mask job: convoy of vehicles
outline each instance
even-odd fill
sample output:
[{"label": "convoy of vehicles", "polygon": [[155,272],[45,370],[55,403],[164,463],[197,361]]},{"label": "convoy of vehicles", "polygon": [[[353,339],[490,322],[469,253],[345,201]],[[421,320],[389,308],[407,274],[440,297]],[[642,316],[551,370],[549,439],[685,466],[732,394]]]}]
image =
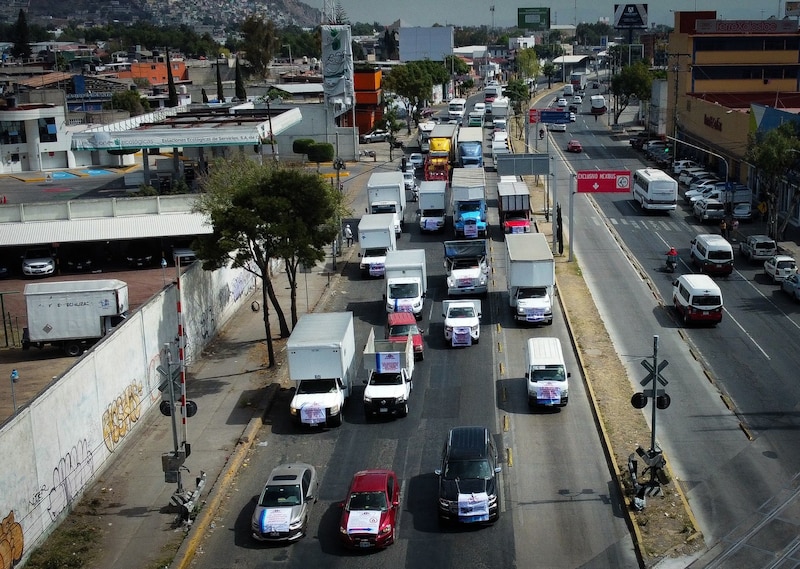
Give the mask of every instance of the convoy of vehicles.
[{"label": "convoy of vehicles", "polygon": [[279,543],[296,541],[306,534],[311,506],[318,500],[319,483],[316,468],[310,464],[300,463],[292,463],[278,466],[272,470],[261,493],[258,498],[251,519],[252,537],[258,541]]},{"label": "convoy of vehicles", "polygon": [[544,234],[538,233],[506,235],[507,261],[506,272],[509,306],[515,320],[528,323],[540,323],[550,325],[553,321],[553,305],[555,281],[555,267],[554,258]]},{"label": "convoy of vehicles", "polygon": [[363,366],[368,375],[364,381],[365,387],[363,397],[364,413],[367,418],[383,416],[407,417],[409,410],[409,400],[413,386],[413,375],[415,358],[413,342],[410,332],[400,343],[389,340],[375,340],[375,330],[371,328],[363,354]]},{"label": "convoy of vehicles", "polygon": [[387,313],[396,312],[412,312],[417,320],[422,319],[422,310],[427,290],[427,269],[424,250],[419,249],[389,251],[386,256],[384,273],[386,284],[386,290],[384,297]]},{"label": "convoy of vehicles", "polygon": [[530,192],[526,182],[513,177],[506,181],[502,176],[497,185],[498,201],[498,208],[504,233],[531,233],[531,217]]},{"label": "convoy of vehicles", "polygon": [[444,229],[446,220],[446,190],[447,182],[443,181],[422,181],[419,187],[419,226],[421,231],[428,232],[437,232]]},{"label": "convoy of vehicles", "polygon": [[454,347],[465,347],[480,343],[481,300],[462,299],[460,300],[444,300],[442,315],[444,319],[444,338],[448,345]]},{"label": "convoy of vehicles", "polygon": [[396,542],[397,520],[400,498],[400,482],[392,470],[366,470],[355,473],[347,491],[346,498],[339,505],[342,511],[339,526],[340,539],[346,547],[360,550],[384,548]]},{"label": "convoy of vehicles", "polygon": [[424,173],[424,180],[431,181],[435,181],[439,180],[448,181],[450,176],[450,170],[455,160],[455,154],[458,137],[458,124],[437,124],[431,132],[429,140],[429,150],[425,158],[425,162],[423,167]]},{"label": "convoy of vehicles", "polygon": [[444,263],[448,295],[452,296],[459,295],[486,295],[488,291],[489,269],[489,248],[487,240],[463,240],[461,241],[444,241]]},{"label": "convoy of vehicles", "polygon": [[485,175],[483,170],[479,168],[456,168],[453,172],[451,183],[451,194],[454,231],[455,236],[469,238],[486,237],[488,232]]}]

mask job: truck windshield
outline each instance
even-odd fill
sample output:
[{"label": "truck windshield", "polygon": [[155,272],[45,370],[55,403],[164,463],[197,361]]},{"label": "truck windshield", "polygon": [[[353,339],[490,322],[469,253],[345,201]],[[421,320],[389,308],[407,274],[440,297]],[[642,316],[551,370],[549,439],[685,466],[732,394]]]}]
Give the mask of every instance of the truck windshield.
[{"label": "truck windshield", "polygon": [[451,307],[448,313],[448,318],[473,318],[475,313],[474,312],[474,308],[471,306],[467,306],[465,307]]},{"label": "truck windshield", "polygon": [[452,269],[462,269],[479,268],[479,259],[456,259],[452,261]]},{"label": "truck windshield", "polygon": [[480,206],[479,202],[461,202],[459,205],[459,209],[462,213],[465,212],[476,212],[480,210]]},{"label": "truck windshield", "polygon": [[389,285],[389,294],[391,298],[400,299],[417,298],[419,295],[419,288],[417,283],[398,283]]},{"label": "truck windshield", "polygon": [[387,248],[368,248],[363,252],[363,257],[385,257],[387,252]]},{"label": "truck windshield", "polygon": [[426,217],[444,217],[444,209],[425,209],[421,211],[421,216]]},{"label": "truck windshield", "polygon": [[331,393],[335,393],[337,388],[335,379],[332,378],[328,379],[302,380],[297,389],[297,394],[308,394]]},{"label": "truck windshield", "polygon": [[371,376],[369,384],[372,385],[402,385],[402,378],[400,374],[394,373],[376,373]]},{"label": "truck windshield", "polygon": [[519,290],[518,297],[519,299],[540,298],[544,298],[547,294],[547,290],[543,287],[538,287],[534,288],[524,288]]},{"label": "truck windshield", "polygon": [[380,205],[372,205],[372,214],[387,213],[396,213],[396,208],[395,204],[384,204]]},{"label": "truck windshield", "polygon": [[566,378],[566,374],[563,367],[559,365],[547,366],[531,370],[530,379],[532,382],[543,381],[564,381]]},{"label": "truck windshield", "polygon": [[402,336],[406,337],[410,333],[413,335],[419,334],[419,328],[414,324],[403,324],[399,325],[394,325],[390,327],[389,332],[389,336]]}]

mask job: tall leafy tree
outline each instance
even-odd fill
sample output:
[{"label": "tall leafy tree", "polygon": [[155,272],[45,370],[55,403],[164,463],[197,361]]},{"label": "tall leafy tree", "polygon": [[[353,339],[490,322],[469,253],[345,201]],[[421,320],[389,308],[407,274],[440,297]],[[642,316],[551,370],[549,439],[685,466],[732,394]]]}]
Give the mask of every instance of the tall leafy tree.
[{"label": "tall leafy tree", "polygon": [[620,72],[611,78],[611,91],[616,99],[616,104],[614,112],[614,122],[616,124],[620,116],[630,103],[633,98],[640,100],[650,100],[651,94],[653,76],[645,62],[639,61],[631,65],[624,66]]},{"label": "tall leafy tree", "polygon": [[341,204],[339,192],[318,175],[299,168],[285,168],[271,162],[261,165],[240,155],[232,160],[218,160],[202,183],[205,192],[198,199],[197,210],[209,216],[214,229],[212,234],[199,237],[192,245],[208,271],[230,264],[247,270],[261,280],[264,318],[270,368],[276,364],[269,318],[268,301],[277,313],[281,337],[288,337],[290,332],[283,311],[275,294],[270,260],[283,259],[290,285],[292,324],[297,322],[296,298],[298,269],[301,265],[312,266],[325,258],[325,245],[332,242],[338,231],[335,220]]},{"label": "tall leafy tree", "polygon": [[[391,71],[383,80],[383,86],[384,90],[394,93],[405,105],[408,117],[419,123],[422,109],[430,99],[432,95],[433,79],[422,67],[414,62],[394,67]],[[407,122],[409,133],[411,127],[409,122]]]},{"label": "tall leafy tree", "polygon": [[235,95],[238,100],[242,101],[246,101],[247,97],[239,59],[237,56],[235,67]]},{"label": "tall leafy tree", "polygon": [[13,44],[11,48],[11,54],[16,58],[29,58],[32,53],[30,45],[30,33],[24,9],[20,9],[17,20],[12,29],[11,33],[11,37]]},{"label": "tall leafy tree", "polygon": [[557,72],[556,67],[553,63],[549,61],[544,64],[542,68],[542,74],[547,78],[548,82],[548,88],[549,90],[552,86],[553,79]]},{"label": "tall leafy tree", "polygon": [[524,81],[517,79],[509,81],[504,91],[506,97],[507,96],[513,109],[515,114],[515,118],[520,138],[522,138],[524,127],[523,121],[527,119],[527,110],[530,99],[530,95],[527,85]]},{"label": "tall leafy tree", "polygon": [[522,79],[531,78],[535,79],[540,73],[540,60],[534,48],[526,48],[518,51],[516,57],[517,70]]},{"label": "tall leafy tree", "polygon": [[260,78],[265,78],[269,76],[269,64],[272,59],[277,36],[272,20],[266,21],[260,16],[251,15],[242,23],[241,30],[244,39],[242,44],[245,51],[248,71]]},{"label": "tall leafy tree", "polygon": [[[778,229],[777,201],[780,187],[785,183],[787,172],[797,171],[800,160],[800,140],[798,136],[798,126],[793,123],[784,123],[776,128],[768,131],[762,135],[751,137],[747,154],[748,158],[756,167],[758,172],[759,188],[762,193],[767,206],[767,225],[770,236],[775,239],[782,238],[791,216],[787,215]],[[794,211],[800,201],[800,193],[796,185],[791,185],[793,191],[788,212]]]}]

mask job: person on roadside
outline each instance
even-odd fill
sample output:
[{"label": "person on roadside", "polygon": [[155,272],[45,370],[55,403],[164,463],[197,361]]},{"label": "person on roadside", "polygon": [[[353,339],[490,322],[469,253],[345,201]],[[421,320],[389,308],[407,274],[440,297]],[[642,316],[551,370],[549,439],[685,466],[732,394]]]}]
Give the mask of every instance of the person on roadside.
[{"label": "person on roadside", "polygon": [[344,235],[346,240],[347,247],[350,247],[353,243],[353,234],[351,228],[349,224],[346,224],[344,231]]},{"label": "person on roadside", "polygon": [[723,237],[727,239],[728,237],[728,230],[727,223],[725,219],[722,219],[720,223],[720,233]]}]

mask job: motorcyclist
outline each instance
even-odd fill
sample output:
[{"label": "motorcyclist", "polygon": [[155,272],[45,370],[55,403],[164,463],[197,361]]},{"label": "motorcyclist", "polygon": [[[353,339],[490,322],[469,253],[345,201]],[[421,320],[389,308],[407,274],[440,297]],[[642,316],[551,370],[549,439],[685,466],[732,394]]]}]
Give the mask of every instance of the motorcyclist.
[{"label": "motorcyclist", "polygon": [[666,261],[667,267],[673,269],[676,267],[678,258],[678,253],[675,247],[671,246],[666,254]]}]

